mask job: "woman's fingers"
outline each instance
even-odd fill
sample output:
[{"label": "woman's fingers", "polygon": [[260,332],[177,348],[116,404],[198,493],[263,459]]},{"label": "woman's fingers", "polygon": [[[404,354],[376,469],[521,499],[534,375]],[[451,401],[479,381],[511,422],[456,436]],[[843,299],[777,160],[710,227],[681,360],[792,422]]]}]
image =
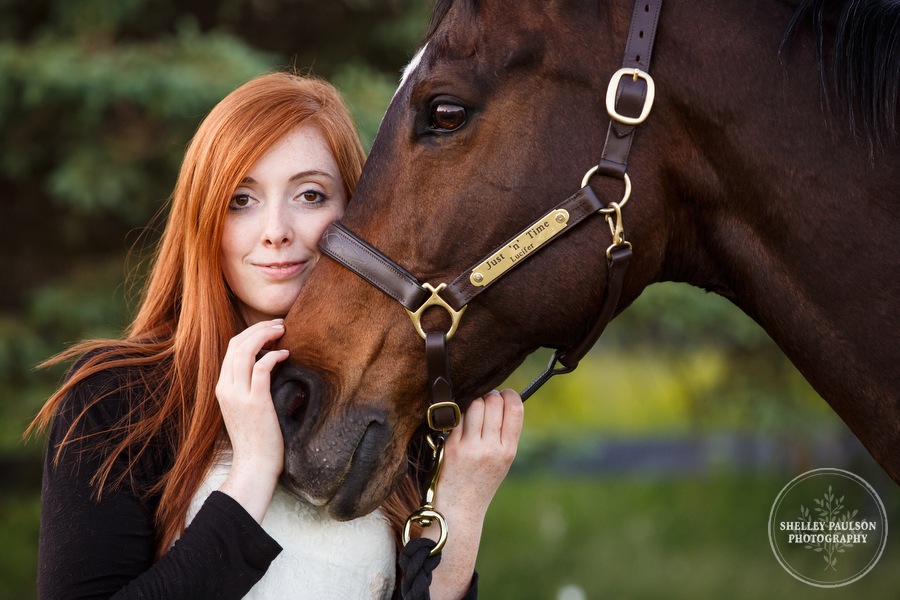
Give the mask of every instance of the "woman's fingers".
[{"label": "woman's fingers", "polygon": [[503,402],[503,421],[500,436],[501,444],[506,447],[516,448],[523,428],[524,416],[524,404],[519,394],[513,390],[509,389],[505,389],[500,392]]},{"label": "woman's fingers", "polygon": [[457,436],[460,441],[469,441],[476,442],[481,439],[485,412],[485,402],[483,398],[479,398],[472,401],[461,418],[461,425],[456,428],[458,429],[462,428],[459,435]]},{"label": "woman's fingers", "polygon": [[266,352],[256,363],[253,368],[253,373],[250,390],[250,394],[270,394],[271,373],[276,364],[288,358],[289,352],[285,349]]},{"label": "woman's fingers", "polygon": [[259,322],[238,334],[230,342],[224,359],[216,389],[216,394],[233,451],[234,465],[245,464],[251,465],[251,470],[280,472],[283,461],[283,441],[270,390],[271,373],[276,364],[288,358],[288,350],[262,352],[265,347],[283,335],[284,329],[282,320]]},{"label": "woman's fingers", "polygon": [[484,400],[484,414],[481,433],[483,438],[491,440],[495,439],[499,440],[501,428],[503,424],[505,407],[504,400],[500,393],[495,390],[485,395]]},{"label": "woman's fingers", "polygon": [[473,401],[464,413],[460,426],[452,432],[447,441],[445,460],[438,487],[437,500],[442,510],[453,512],[460,508],[465,514],[482,516],[511,465],[515,456],[523,422],[524,409],[519,395],[510,389],[500,392],[493,392]]},{"label": "woman's fingers", "polygon": [[504,444],[516,444],[521,433],[524,414],[524,406],[518,393],[508,388],[500,392],[494,391],[490,392],[483,397],[474,400],[464,414],[460,425],[457,429],[461,430],[458,437],[467,441],[492,440]]},{"label": "woman's fingers", "polygon": [[284,332],[284,326],[281,319],[271,321],[263,321],[245,329],[230,340],[220,371],[219,385],[216,392],[226,394],[233,392],[249,391],[257,357],[264,347],[279,338]]}]

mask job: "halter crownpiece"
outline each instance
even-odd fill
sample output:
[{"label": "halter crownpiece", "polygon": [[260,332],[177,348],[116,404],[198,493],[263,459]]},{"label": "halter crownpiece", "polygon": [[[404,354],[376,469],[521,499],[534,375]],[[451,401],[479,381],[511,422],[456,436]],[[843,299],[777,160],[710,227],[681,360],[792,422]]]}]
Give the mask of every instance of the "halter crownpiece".
[{"label": "halter crownpiece", "polygon": [[[450,381],[448,340],[455,334],[469,302],[499,279],[591,215],[602,214],[609,225],[612,241],[606,252],[608,268],[607,284],[600,309],[591,326],[577,343],[565,349],[556,349],[547,368],[520,393],[523,402],[554,375],[571,372],[596,342],[616,312],[628,265],[633,255],[631,244],[625,238],[622,211],[631,194],[631,181],[626,172],[635,127],[644,122],[651,110],[655,96],[655,83],[648,73],[651,54],[662,0],[637,0],[634,6],[622,66],[611,78],[606,95],[606,108],[611,120],[599,163],[585,174],[579,190],[449,283],[420,283],[414,276],[336,221],[327,227],[319,243],[321,251],[402,305],[407,311],[418,334],[424,339],[430,400],[426,418],[430,431],[426,438],[433,451],[432,472],[423,505],[409,517],[403,532],[404,544],[408,542],[412,523],[426,527],[437,521],[441,529],[438,543],[429,555],[440,553],[447,539],[447,525],[442,515],[434,509],[434,496],[443,461],[443,445],[446,434],[459,424],[461,414]],[[596,174],[619,179],[626,185],[622,200],[603,205],[589,185]],[[420,319],[427,309],[435,306],[445,309],[452,319],[448,331],[424,331]]]}]

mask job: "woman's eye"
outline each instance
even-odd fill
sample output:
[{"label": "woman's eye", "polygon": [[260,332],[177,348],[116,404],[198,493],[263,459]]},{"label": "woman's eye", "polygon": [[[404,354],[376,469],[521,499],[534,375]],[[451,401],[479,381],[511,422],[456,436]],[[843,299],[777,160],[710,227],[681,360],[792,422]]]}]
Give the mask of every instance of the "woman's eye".
[{"label": "woman's eye", "polygon": [[463,125],[466,121],[467,117],[466,108],[455,104],[442,103],[433,105],[431,115],[431,126],[436,129],[447,131],[452,131],[457,129]]},{"label": "woman's eye", "polygon": [[251,201],[251,197],[246,194],[235,194],[230,200],[229,204],[229,208],[234,209],[239,209],[247,207]]},{"label": "woman's eye", "polygon": [[308,203],[316,203],[320,202],[325,199],[324,195],[319,192],[314,191],[310,190],[311,191],[306,191],[301,194],[302,200]]}]

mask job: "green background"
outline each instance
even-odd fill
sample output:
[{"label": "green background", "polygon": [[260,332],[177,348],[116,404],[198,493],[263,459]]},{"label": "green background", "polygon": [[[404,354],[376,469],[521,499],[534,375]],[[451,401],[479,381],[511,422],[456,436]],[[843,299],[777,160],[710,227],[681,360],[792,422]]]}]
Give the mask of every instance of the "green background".
[{"label": "green background", "polygon": [[[0,0],[0,189],[4,190],[0,228],[0,258],[4,269],[0,315],[0,598],[34,598],[42,439],[22,440],[22,431],[62,377],[62,369],[35,370],[36,364],[81,338],[118,335],[132,311],[146,259],[160,228],[159,214],[171,191],[184,147],[203,115],[235,86],[260,73],[291,68],[329,78],[345,93],[367,146],[429,17],[428,2],[409,0],[189,0]],[[515,467],[491,508],[479,557],[482,597],[575,600],[582,598],[894,598],[900,590],[900,544],[890,534],[883,559],[868,576],[846,588],[826,591],[799,583],[782,570],[769,549],[766,528],[770,507],[780,489],[799,473],[820,466],[844,467],[866,478],[877,489],[895,523],[900,523],[900,493],[755,323],[724,300],[679,284],[653,285],[612,327],[575,373],[553,381],[527,403],[525,432]],[[545,355],[528,362],[510,380],[518,388],[543,367]]]}]

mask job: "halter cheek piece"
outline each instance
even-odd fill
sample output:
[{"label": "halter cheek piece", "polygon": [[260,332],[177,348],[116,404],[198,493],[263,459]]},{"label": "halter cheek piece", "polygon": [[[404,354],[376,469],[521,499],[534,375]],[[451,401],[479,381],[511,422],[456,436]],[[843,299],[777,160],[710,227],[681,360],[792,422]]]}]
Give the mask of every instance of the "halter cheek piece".
[{"label": "halter cheek piece", "polygon": [[[634,6],[622,67],[612,77],[607,91],[606,108],[611,119],[600,161],[584,175],[581,189],[447,284],[422,284],[411,274],[339,223],[334,221],[325,231],[319,243],[321,251],[405,307],[417,332],[424,339],[430,400],[426,420],[431,432],[426,439],[434,452],[430,480],[423,505],[408,520],[403,534],[404,543],[408,543],[412,522],[426,527],[437,521],[441,527],[440,538],[430,555],[438,554],[447,540],[447,525],[442,515],[434,509],[435,490],[441,470],[445,435],[460,423],[460,410],[455,400],[450,377],[448,343],[455,333],[468,304],[500,277],[532,256],[547,243],[555,240],[591,215],[602,213],[610,228],[613,243],[607,248],[608,281],[600,309],[591,327],[575,345],[555,351],[548,366],[521,394],[523,402],[554,375],[571,372],[595,343],[615,313],[632,253],[631,243],[625,240],[621,210],[631,195],[631,182],[625,170],[636,126],[646,119],[654,101],[655,87],[648,70],[662,0],[637,0]],[[622,199],[604,206],[588,184],[595,174],[623,180],[625,187]],[[450,315],[451,325],[447,331],[423,331],[421,320],[423,313],[430,307],[441,307]]]}]

